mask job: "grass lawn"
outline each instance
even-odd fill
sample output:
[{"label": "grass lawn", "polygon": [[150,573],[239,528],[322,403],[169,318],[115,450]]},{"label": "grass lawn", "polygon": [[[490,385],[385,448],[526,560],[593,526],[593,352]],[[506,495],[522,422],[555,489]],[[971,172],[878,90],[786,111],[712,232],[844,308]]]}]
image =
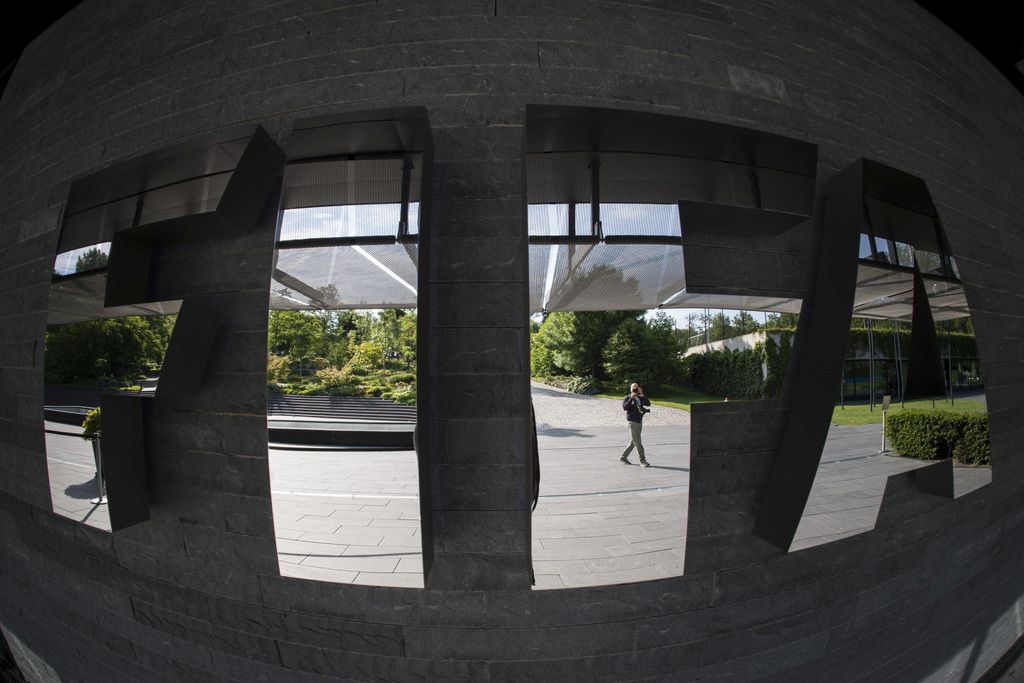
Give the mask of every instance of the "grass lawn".
[{"label": "grass lawn", "polygon": [[[847,405],[844,409],[838,405],[834,408],[832,423],[840,425],[856,425],[881,424],[881,408],[878,402],[872,412],[867,404]],[[948,400],[941,400],[937,399],[934,403],[934,410],[940,411],[963,412],[984,412],[986,407],[984,402],[975,400],[957,399],[951,407]],[[933,410],[931,400],[906,401],[905,407],[896,401],[890,405],[890,414],[901,412],[905,410]]]},{"label": "grass lawn", "polygon": [[[652,404],[682,409],[690,412],[691,403],[704,402],[719,402],[723,398],[705,394],[686,388],[668,385],[661,385],[656,395],[649,395]],[[839,425],[858,425],[881,424],[881,405],[879,401],[872,412],[867,404],[846,405],[844,409],[837,404],[833,412],[832,423]],[[937,399],[934,403],[934,410],[961,412],[983,412],[987,409],[983,401],[963,399],[956,399],[953,406],[946,400]],[[932,400],[907,401],[905,406],[897,402],[891,403],[890,414],[910,410],[933,410]],[[596,395],[601,397],[621,400],[626,395],[604,391]]]},{"label": "grass lawn", "polygon": [[[704,402],[715,402],[722,401],[721,397],[712,396],[685,388],[668,385],[661,385],[656,393],[652,393],[647,396],[654,405],[670,407],[689,411],[691,403]],[[622,400],[627,393],[620,394],[607,392],[603,392],[596,395],[601,397]]]}]

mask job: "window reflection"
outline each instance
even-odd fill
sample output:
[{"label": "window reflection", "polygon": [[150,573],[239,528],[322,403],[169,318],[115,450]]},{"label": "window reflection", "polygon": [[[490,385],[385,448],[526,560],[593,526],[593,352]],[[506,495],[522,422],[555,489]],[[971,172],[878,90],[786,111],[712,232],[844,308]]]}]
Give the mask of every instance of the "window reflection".
[{"label": "window reflection", "polygon": [[58,276],[65,276],[106,267],[111,244],[110,242],[103,242],[58,254],[55,260],[54,269],[54,274]]}]

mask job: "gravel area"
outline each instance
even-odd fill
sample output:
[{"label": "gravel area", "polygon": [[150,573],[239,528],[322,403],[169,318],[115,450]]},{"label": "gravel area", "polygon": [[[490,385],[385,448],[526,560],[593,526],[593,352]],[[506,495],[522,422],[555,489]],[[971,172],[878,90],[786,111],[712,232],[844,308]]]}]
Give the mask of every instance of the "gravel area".
[{"label": "gravel area", "polygon": [[[621,405],[621,400],[602,398],[577,394],[544,384],[532,382],[532,397],[539,431],[550,428],[562,429],[582,427],[619,426],[625,423],[625,415]],[[651,413],[645,416],[644,424],[652,426],[690,425],[690,414],[684,410],[654,405]]]}]

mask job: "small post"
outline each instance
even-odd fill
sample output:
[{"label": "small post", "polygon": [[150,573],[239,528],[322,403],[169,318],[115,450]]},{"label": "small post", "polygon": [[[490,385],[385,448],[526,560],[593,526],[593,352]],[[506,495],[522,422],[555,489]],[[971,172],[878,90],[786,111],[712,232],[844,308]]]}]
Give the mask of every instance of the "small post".
[{"label": "small post", "polygon": [[107,500],[104,483],[102,461],[102,456],[101,439],[94,435],[90,440],[92,446],[96,468],[97,488],[98,496],[90,501],[94,505],[106,504]]},{"label": "small post", "polygon": [[950,406],[952,409],[955,405],[953,381],[952,354],[951,334],[952,330],[952,326],[950,321],[946,321],[945,324],[946,331],[947,351],[948,378],[950,401]]},{"label": "small post", "polygon": [[842,370],[840,388],[840,405],[842,410],[845,410],[845,372],[846,360],[844,359]]},{"label": "small post", "polygon": [[891,395],[887,394],[883,396],[882,405],[882,424],[881,447],[879,454],[882,454],[887,452],[885,431],[887,412],[890,406],[891,400]]}]

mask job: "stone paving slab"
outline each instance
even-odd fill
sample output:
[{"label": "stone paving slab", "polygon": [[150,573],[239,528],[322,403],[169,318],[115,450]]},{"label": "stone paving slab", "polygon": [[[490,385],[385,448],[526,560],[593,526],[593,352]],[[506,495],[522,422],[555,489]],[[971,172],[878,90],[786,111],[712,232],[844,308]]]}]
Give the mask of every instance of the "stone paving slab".
[{"label": "stone paving slab", "polygon": [[[629,438],[620,401],[580,396],[534,385],[541,464],[541,498],[533,519],[533,548],[537,590],[639,581],[681,575],[684,561],[689,475],[689,413],[660,406],[645,423],[643,436],[651,468],[620,464],[618,457]],[[272,501],[281,573],[286,576],[344,583],[414,587],[423,587],[416,457],[412,452],[270,449]],[[880,444],[879,427],[833,427],[793,549],[811,547],[873,528],[887,476],[923,466],[923,462],[876,454]],[[89,503],[96,491],[91,448],[70,427],[48,423],[46,437],[54,512],[109,531],[107,508]],[[990,482],[989,469],[956,469],[957,496]]]}]

